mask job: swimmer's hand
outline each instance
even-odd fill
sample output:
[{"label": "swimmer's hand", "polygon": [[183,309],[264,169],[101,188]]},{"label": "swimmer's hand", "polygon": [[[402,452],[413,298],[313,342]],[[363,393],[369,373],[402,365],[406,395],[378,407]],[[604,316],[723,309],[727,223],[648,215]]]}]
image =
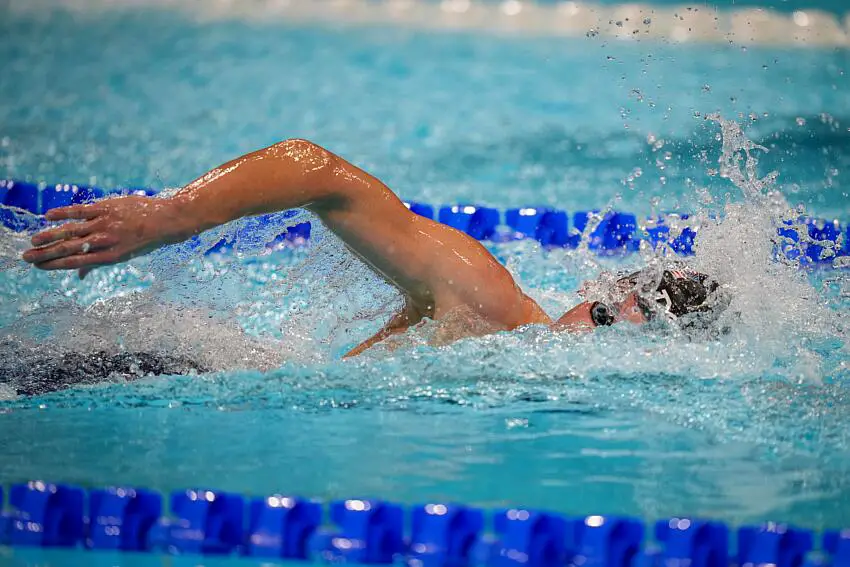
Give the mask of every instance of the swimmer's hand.
[{"label": "swimmer's hand", "polygon": [[97,267],[119,263],[151,251],[165,244],[182,240],[176,234],[175,229],[179,224],[178,215],[173,202],[169,199],[134,196],[127,196],[100,201],[92,204],[71,206],[53,209],[47,212],[45,216],[48,221],[74,220],[82,222],[71,222],[37,233],[31,240],[34,247],[24,252],[22,259],[40,269],[47,270],[78,269],[81,279]]}]

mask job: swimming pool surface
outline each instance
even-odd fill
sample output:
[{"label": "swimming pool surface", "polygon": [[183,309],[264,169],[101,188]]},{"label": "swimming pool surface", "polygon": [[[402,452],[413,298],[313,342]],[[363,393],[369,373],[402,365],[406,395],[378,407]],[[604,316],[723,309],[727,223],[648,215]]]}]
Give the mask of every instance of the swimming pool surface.
[{"label": "swimming pool surface", "polygon": [[[847,269],[803,272],[769,263],[757,224],[766,212],[753,203],[728,209],[730,221],[709,234],[695,261],[739,281],[744,318],[727,337],[694,341],[666,332],[614,327],[591,335],[565,336],[534,328],[433,348],[419,335],[406,348],[341,362],[339,355],[382,323],[398,298],[328,236],[304,249],[254,257],[255,243],[240,236],[243,254],[206,259],[179,247],[93,274],[82,283],[70,275],[36,273],[14,259],[23,242],[3,235],[0,311],[7,365],[15,341],[37,341],[45,352],[86,349],[160,350],[199,357],[217,372],[84,387],[33,397],[15,397],[11,386],[0,384],[0,483],[38,478],[93,486],[122,484],[163,490],[200,486],[257,494],[284,492],[324,498],[369,496],[410,503],[439,499],[488,506],[514,504],[573,513],[621,513],[651,518],[685,513],[739,523],[775,519],[815,528],[850,526],[850,372],[847,341],[850,285]],[[36,15],[3,14],[0,7],[0,178],[157,188],[177,187],[232,157],[292,136],[312,139],[378,176],[405,198],[438,204],[471,202],[495,206],[554,205],[570,211],[608,205],[631,212],[722,210],[727,202],[745,202],[741,191],[716,173],[722,131],[704,116],[715,112],[745,125],[746,135],[771,150],[758,156],[760,172],[779,171],[777,187],[789,202],[817,216],[850,220],[850,85],[847,50],[625,42],[599,37],[540,39],[453,33],[428,34],[382,27],[304,26],[231,20],[202,23],[162,10]],[[577,251],[543,251],[529,241],[491,246],[551,315],[579,301],[574,291],[583,279],[639,263],[639,257],[604,261]]]}]

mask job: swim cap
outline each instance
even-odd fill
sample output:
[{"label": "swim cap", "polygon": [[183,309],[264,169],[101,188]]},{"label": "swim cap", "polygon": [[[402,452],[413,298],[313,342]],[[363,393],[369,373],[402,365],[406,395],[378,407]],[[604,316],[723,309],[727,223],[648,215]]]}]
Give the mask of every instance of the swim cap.
[{"label": "swim cap", "polygon": [[[706,313],[723,310],[726,306],[721,300],[719,291],[720,285],[706,274],[697,272],[681,265],[662,270],[660,278],[649,269],[638,271],[617,281],[622,290],[626,286],[637,294],[637,302],[647,319],[653,319],[659,312],[671,320],[676,320],[686,315],[694,313]],[[651,284],[648,288],[647,283]]]}]

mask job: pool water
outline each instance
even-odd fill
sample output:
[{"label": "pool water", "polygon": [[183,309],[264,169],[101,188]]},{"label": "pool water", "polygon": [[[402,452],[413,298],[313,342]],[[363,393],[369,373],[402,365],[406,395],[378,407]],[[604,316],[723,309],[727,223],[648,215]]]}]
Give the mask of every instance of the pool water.
[{"label": "pool water", "polygon": [[[291,137],[310,138],[376,174],[405,198],[434,203],[471,202],[495,206],[554,205],[572,211],[609,205],[641,214],[667,210],[723,212],[727,221],[704,231],[694,262],[736,282],[744,316],[725,337],[689,339],[670,330],[613,327],[590,335],[565,336],[536,327],[432,348],[424,330],[402,348],[341,362],[339,355],[375,330],[399,302],[394,293],[320,230],[308,248],[264,254],[242,230],[240,254],[209,258],[181,245],[77,281],[71,274],[36,273],[14,259],[22,238],[3,235],[0,316],[7,342],[32,341],[47,353],[92,348],[173,351],[200,358],[217,372],[80,387],[33,397],[16,397],[8,384],[0,393],[0,483],[39,478],[92,486],[123,484],[167,491],[196,485],[253,494],[280,492],[322,497],[375,497],[409,503],[440,499],[484,506],[521,505],[577,514],[621,512],[650,519],[684,513],[738,523],[775,519],[815,528],[850,526],[850,404],[847,327],[850,306],[847,270],[802,271],[770,262],[764,191],[747,195],[717,171],[725,132],[705,116],[715,112],[744,125],[748,136],[771,151],[757,152],[761,175],[778,170],[777,191],[815,216],[850,220],[847,173],[850,156],[848,56],[846,50],[624,42],[603,38],[555,39],[419,32],[381,27],[290,26],[283,22],[200,21],[159,9],[100,13],[4,14],[0,21],[0,177],[165,189],[178,186],[236,155]],[[542,250],[530,241],[489,246],[552,315],[579,301],[575,291],[582,280],[641,263],[640,256],[604,260],[580,251]]]}]

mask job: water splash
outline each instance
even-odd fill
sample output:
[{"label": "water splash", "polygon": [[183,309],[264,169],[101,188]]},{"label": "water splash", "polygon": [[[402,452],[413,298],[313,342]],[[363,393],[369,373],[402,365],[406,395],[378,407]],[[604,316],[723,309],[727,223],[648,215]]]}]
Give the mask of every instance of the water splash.
[{"label": "water splash", "polygon": [[807,230],[799,218],[806,211],[790,206],[775,184],[779,174],[774,171],[760,178],[758,171],[758,152],[768,151],[747,138],[739,124],[714,114],[708,118],[720,126],[722,139],[721,154],[718,161],[720,177],[729,181],[742,193],[743,200],[729,200],[721,204],[720,210],[709,207],[695,215],[701,225],[693,265],[717,278],[730,293],[731,303],[722,319],[732,332],[732,340],[748,344],[747,348],[774,355],[776,360],[789,362],[788,377],[817,381],[827,374],[822,366],[817,344],[847,345],[847,312],[839,309],[813,287],[806,272],[800,269],[799,263],[785,258],[779,248],[778,230],[793,216],[793,225],[802,232]]},{"label": "water splash", "polygon": [[[4,360],[21,360],[21,353],[31,353],[22,364],[61,365],[69,353],[100,353],[143,352],[180,357],[197,362],[198,367],[220,372],[248,368],[266,371],[287,361],[308,364],[339,357],[371,325],[400,305],[399,295],[347,251],[344,244],[304,211],[291,211],[234,221],[188,240],[121,265],[96,270],[83,283],[76,280],[75,272],[39,272],[19,259],[33,233],[48,226],[40,216],[14,211],[27,221],[26,231],[8,231],[0,249],[0,288],[16,301],[3,302],[0,314],[7,335],[13,339],[0,354]],[[269,245],[290,226],[311,221],[313,228],[309,246],[276,252]],[[209,254],[222,244],[230,250],[224,254]],[[160,197],[168,197],[173,191],[165,191]]]},{"label": "water splash", "polygon": [[[313,448],[308,429],[346,463],[357,462],[363,453],[345,453],[352,432],[372,430],[376,414],[414,421],[408,429],[393,430],[387,445],[397,463],[400,446],[430,447],[434,423],[447,423],[449,454],[439,460],[453,466],[467,457],[468,442],[481,444],[481,459],[491,459],[501,442],[521,451],[504,462],[518,462],[533,479],[561,481],[565,464],[557,455],[588,450],[623,464],[611,479],[635,489],[636,511],[652,516],[683,507],[682,489],[670,489],[669,478],[712,487],[692,510],[728,514],[730,505],[762,517],[800,495],[799,474],[806,475],[803,496],[816,504],[849,498],[846,477],[850,397],[842,381],[850,377],[846,337],[848,302],[847,278],[840,273],[808,273],[774,260],[773,234],[787,206],[770,194],[775,189],[755,175],[759,150],[750,148],[752,167],[747,168],[746,140],[725,146],[722,159],[736,163],[726,152],[739,152],[739,169],[723,174],[742,183],[741,198],[716,203],[694,216],[700,227],[693,264],[722,280],[735,299],[726,313],[730,333],[715,338],[689,337],[668,328],[617,325],[586,334],[554,333],[542,325],[443,344],[439,326],[424,324],[400,342],[345,361],[338,357],[344,345],[364,339],[397,305],[398,295],[348,252],[338,240],[320,229],[307,248],[270,254],[204,257],[199,248],[179,252],[180,269],[155,264],[169,261],[169,251],[97,272],[81,283],[72,276],[20,270],[14,277],[0,272],[0,294],[16,298],[18,306],[3,302],[0,317],[27,304],[6,332],[34,338],[29,344],[43,354],[45,337],[57,355],[81,349],[151,349],[203,358],[217,372],[126,381],[122,375],[105,384],[0,402],[0,411],[22,414],[35,407],[48,409],[37,416],[69,420],[59,407],[95,416],[91,447],[100,448],[111,434],[124,447],[123,431],[102,431],[105,412],[88,412],[92,408],[119,409],[120,422],[142,414],[144,439],[149,439],[151,418],[168,420],[160,430],[170,439],[191,439],[193,451],[174,450],[175,460],[146,467],[152,486],[185,473],[175,473],[174,462],[194,474],[222,461],[209,454],[230,433],[233,446],[258,451],[237,474],[255,483],[257,469],[294,470],[289,464],[269,465],[269,454],[284,455],[288,450],[269,451],[269,432]],[[637,266],[575,250],[543,250],[532,241],[492,246],[495,253],[553,316],[581,299],[573,292],[583,280]],[[530,433],[547,442],[534,450],[512,430],[501,439],[489,424],[494,414],[531,423]],[[599,484],[599,461],[592,458],[569,494],[582,493]],[[84,466],[85,478],[104,470],[120,480],[124,460],[113,458],[94,468]],[[502,464],[473,467],[471,486],[504,470]],[[558,432],[585,428],[589,434],[575,447],[566,444]],[[671,259],[664,254],[628,258],[631,263],[664,265]],[[668,468],[686,453],[703,455],[681,471]],[[425,469],[438,495],[446,483],[413,457],[414,466]],[[381,469],[383,477],[406,486],[408,479],[391,467]],[[308,426],[273,429],[276,414]],[[199,415],[215,424],[188,431],[184,426]],[[376,475],[346,471],[345,486]],[[38,474],[66,474],[64,462],[55,469],[39,464]],[[637,471],[665,479],[647,489]],[[770,475],[772,489],[758,490],[765,475]],[[797,475],[783,483],[776,470]],[[15,394],[0,384],[0,398]],[[261,432],[262,439],[246,437],[248,431]],[[234,471],[228,460],[219,475]],[[714,486],[730,492],[719,499]],[[594,416],[592,423],[583,425],[581,416]],[[693,445],[681,445],[684,438],[697,438]],[[376,489],[396,493],[393,484]]]},{"label": "water splash", "polygon": [[[694,257],[686,260],[691,267],[709,274],[721,284],[721,291],[726,308],[700,335],[660,321],[639,330],[640,337],[651,343],[652,361],[657,368],[678,369],[696,377],[762,376],[796,381],[817,382],[847,375],[848,343],[848,309],[838,293],[825,293],[812,285],[812,271],[801,270],[801,260],[783,256],[778,229],[791,227],[806,235],[808,230],[801,220],[806,210],[790,206],[777,186],[778,172],[759,175],[759,154],[768,150],[748,139],[738,123],[713,115],[708,118],[719,126],[718,141],[722,141],[717,173],[739,191],[722,199],[706,198],[709,192],[698,188],[705,206],[678,226],[670,227],[673,238],[688,225],[698,230]],[[586,299],[614,302],[624,299],[613,283],[632,265],[614,264],[612,269],[597,260],[583,261],[586,251],[579,249],[569,268],[590,279],[579,288]],[[603,349],[590,347],[590,353],[605,357],[604,367],[610,372],[623,374],[641,367],[630,354],[648,352],[638,337],[629,336],[630,329],[622,328],[621,343],[616,345],[619,360],[612,362]],[[655,250],[643,245],[639,267],[648,267],[638,288],[654,290],[662,271],[683,260],[666,247]],[[597,360],[577,360],[575,347],[565,354],[578,366],[604,372]],[[682,347],[690,342],[708,347],[710,353],[696,353]],[[833,277],[838,283],[847,280],[839,273]],[[604,269],[600,274],[589,273],[594,269]],[[681,359],[696,355],[697,361]]]},{"label": "water splash", "polygon": [[43,217],[25,210],[0,204],[0,217],[4,221],[0,226],[0,270],[6,270],[24,267],[19,258],[25,249],[30,248],[30,240],[31,236],[46,226]]},{"label": "water splash", "polygon": [[[562,336],[545,329],[468,339],[446,345],[447,328],[428,322],[353,365],[336,360],[344,351],[365,338],[401,305],[400,295],[348,251],[337,238],[315,222],[308,247],[270,256],[266,244],[284,228],[311,217],[284,213],[263,219],[243,219],[125,265],[97,271],[81,284],[67,274],[40,274],[15,264],[20,280],[0,278],[4,291],[21,299],[16,305],[4,305],[7,332],[27,340],[49,335],[58,354],[75,350],[146,350],[183,355],[202,362],[205,368],[229,372],[241,368],[271,369],[284,364],[353,369],[350,379],[362,381],[375,372],[415,380],[442,367],[459,380],[498,376],[554,379],[649,373],[663,368],[665,373],[701,378],[761,376],[814,381],[846,374],[847,310],[817,291],[796,266],[776,261],[776,229],[791,209],[776,187],[777,173],[758,176],[758,152],[766,150],[749,140],[737,124],[715,116],[721,130],[720,176],[739,190],[742,198],[711,202],[691,219],[700,227],[692,266],[717,278],[733,299],[717,324],[730,330],[723,337],[692,337],[658,325],[638,328],[622,325],[583,337]],[[627,260],[601,259],[587,249],[543,251],[534,241],[492,246],[495,253],[553,317],[582,299],[574,293],[582,278],[609,285],[621,270],[650,264],[658,274],[673,258],[645,250]],[[207,257],[203,254],[224,239],[236,252],[223,257]],[[35,297],[26,286],[41,290]],[[598,285],[599,294],[612,286]],[[593,231],[593,219],[585,232]]]}]

